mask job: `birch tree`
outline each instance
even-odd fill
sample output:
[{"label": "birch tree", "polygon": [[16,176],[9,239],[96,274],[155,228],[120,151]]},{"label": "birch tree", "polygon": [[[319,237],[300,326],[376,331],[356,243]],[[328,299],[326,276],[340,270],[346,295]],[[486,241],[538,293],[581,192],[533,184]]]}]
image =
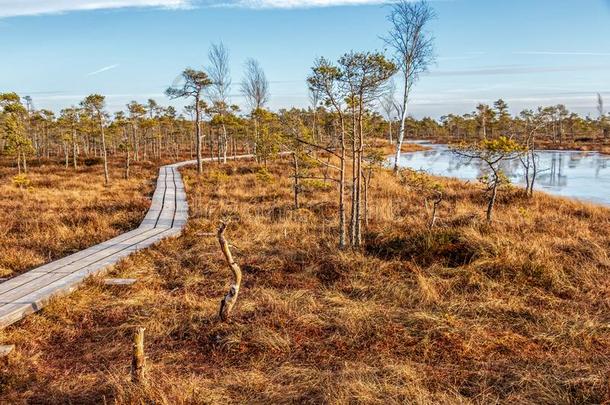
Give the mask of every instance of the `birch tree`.
[{"label": "birch tree", "polygon": [[241,84],[241,92],[251,109],[254,123],[254,154],[257,155],[257,146],[259,135],[259,120],[257,117],[268,101],[270,96],[269,89],[269,83],[263,70],[259,63],[253,59],[248,59],[246,62],[245,74]]},{"label": "birch tree", "polygon": [[210,64],[206,70],[212,82],[208,89],[208,93],[213,109],[217,116],[222,130],[223,149],[223,163],[227,162],[228,140],[227,126],[225,121],[229,108],[229,96],[232,82],[229,64],[229,52],[221,42],[220,44],[212,44],[208,54]]},{"label": "birch tree", "polygon": [[401,150],[405,134],[409,100],[412,89],[422,73],[426,72],[435,59],[433,49],[433,38],[426,28],[435,17],[435,12],[426,1],[413,2],[406,0],[400,0],[392,6],[388,19],[391,25],[390,31],[385,39],[386,44],[393,50],[396,63],[401,72],[402,86],[402,98],[400,102],[400,125],[396,147],[394,171],[397,172]]},{"label": "birch tree", "polygon": [[394,115],[397,106],[395,98],[396,90],[396,86],[394,81],[391,81],[387,87],[386,92],[382,96],[380,101],[380,105],[382,109],[386,119],[388,123],[388,140],[390,144],[394,144],[393,133],[393,122],[395,115]]}]

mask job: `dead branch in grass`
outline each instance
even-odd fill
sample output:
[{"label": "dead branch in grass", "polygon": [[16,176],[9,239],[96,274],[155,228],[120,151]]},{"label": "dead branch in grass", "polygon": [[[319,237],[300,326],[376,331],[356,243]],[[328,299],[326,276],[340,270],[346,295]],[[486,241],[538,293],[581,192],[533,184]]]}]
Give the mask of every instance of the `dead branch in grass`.
[{"label": "dead branch in grass", "polygon": [[228,221],[226,222],[221,222],[217,235],[220,246],[223,254],[229,267],[233,274],[233,282],[227,294],[221,302],[219,313],[221,320],[226,321],[230,316],[232,310],[237,300],[241,283],[242,276],[242,272],[239,266],[234,260],[230,248],[230,246],[224,235],[226,229],[228,225]]}]

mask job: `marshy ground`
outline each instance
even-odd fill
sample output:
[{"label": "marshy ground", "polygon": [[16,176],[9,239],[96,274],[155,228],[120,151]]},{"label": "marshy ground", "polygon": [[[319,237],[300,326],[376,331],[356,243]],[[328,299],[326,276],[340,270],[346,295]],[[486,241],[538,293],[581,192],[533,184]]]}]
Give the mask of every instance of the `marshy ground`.
[{"label": "marshy ground", "polygon": [[56,162],[38,164],[34,161],[24,182],[15,177],[15,168],[8,165],[0,165],[0,245],[0,277],[13,276],[32,268],[82,250],[137,227],[143,218],[150,204],[148,198],[154,189],[157,166],[151,163],[134,164],[129,181],[122,179],[122,171],[118,164],[112,166],[113,180],[108,188],[104,186],[103,171],[100,165],[88,166],[82,163],[76,170],[71,167],[67,168]]},{"label": "marshy ground", "polygon": [[[190,168],[182,170],[192,215],[183,235],[126,259],[111,272],[113,276],[139,279],[133,287],[108,287],[95,278],[71,296],[54,301],[45,310],[0,333],[0,342],[16,344],[17,351],[0,373],[0,401],[39,403],[292,403],[601,403],[610,399],[610,210],[541,194],[529,200],[516,189],[501,192],[493,225],[484,222],[484,200],[480,186],[433,178],[445,190],[437,227],[429,231],[425,194],[409,175],[396,177],[382,170],[373,176],[370,193],[370,220],[363,252],[341,252],[336,249],[336,193],[331,183],[307,182],[299,211],[293,210],[289,160],[260,167],[252,162],[207,165],[203,177]],[[100,174],[94,170],[78,174],[81,183],[94,174],[101,187],[91,190],[91,203],[74,205],[72,217],[89,208],[100,215],[89,227],[107,229],[100,240],[133,226],[144,213],[150,172],[142,170],[141,183],[124,185],[125,199],[115,219],[104,203]],[[232,219],[226,234],[245,275],[241,293],[231,321],[222,324],[217,317],[219,303],[230,282],[230,275],[213,235],[221,219]],[[149,384],[135,388],[128,380],[133,329],[145,326]],[[58,206],[70,196],[35,184],[29,194],[4,184],[14,203],[1,211],[5,217],[29,219],[19,211],[28,198],[46,198]],[[32,250],[26,242],[13,243],[12,251],[0,251],[0,263],[10,262],[17,252]],[[58,178],[57,187],[77,181],[66,171],[51,168],[45,177]],[[3,237],[19,242],[30,230],[13,226]],[[66,219],[48,220],[48,233],[64,228]],[[41,254],[13,269],[23,269],[44,260]],[[34,246],[45,241],[30,237]]]}]

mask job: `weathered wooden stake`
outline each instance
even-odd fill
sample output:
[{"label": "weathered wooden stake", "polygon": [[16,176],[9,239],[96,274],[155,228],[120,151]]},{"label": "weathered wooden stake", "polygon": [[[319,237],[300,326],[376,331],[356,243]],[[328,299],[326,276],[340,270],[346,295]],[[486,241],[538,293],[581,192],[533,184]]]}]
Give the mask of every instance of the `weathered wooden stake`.
[{"label": "weathered wooden stake", "polygon": [[437,210],[443,199],[443,195],[442,192],[438,191],[436,193],[436,197],[433,203],[432,213],[431,218],[429,225],[429,230],[433,229],[436,223],[437,219]]},{"label": "weathered wooden stake", "polygon": [[0,345],[0,365],[6,366],[9,365],[10,355],[15,349],[15,345]]},{"label": "weathered wooden stake", "polygon": [[144,343],[144,334],[145,328],[140,327],[135,330],[133,341],[133,351],[131,371],[131,379],[134,384],[143,384],[145,381],[145,366]]},{"label": "weathered wooden stake", "polygon": [[233,274],[233,282],[228,293],[221,302],[219,313],[221,320],[225,321],[229,318],[231,311],[237,300],[239,292],[242,277],[242,273],[240,267],[235,262],[229,247],[229,243],[225,239],[224,235],[228,222],[223,222],[222,221],[217,234],[220,246],[227,263]]}]

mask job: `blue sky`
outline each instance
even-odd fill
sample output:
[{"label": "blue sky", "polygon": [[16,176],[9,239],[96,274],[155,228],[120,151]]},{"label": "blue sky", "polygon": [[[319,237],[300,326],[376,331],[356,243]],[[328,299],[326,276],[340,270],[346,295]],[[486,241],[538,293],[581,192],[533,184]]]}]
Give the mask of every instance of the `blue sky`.
[{"label": "blue sky", "polygon": [[[378,38],[389,29],[385,18],[388,8],[373,0],[78,0],[0,0],[0,91],[16,91],[22,95],[31,95],[37,108],[59,109],[76,103],[90,93],[107,94],[108,108],[115,112],[132,99],[143,102],[151,97],[167,105],[163,92],[185,66],[200,67],[205,66],[210,43],[222,41],[230,49],[233,80],[233,103],[242,104],[238,88],[245,59],[252,56],[260,61],[271,83],[271,109],[308,105],[305,78],[314,59],[319,56],[334,58],[347,51],[383,49],[383,42]],[[471,112],[477,102],[490,102],[501,97],[507,100],[513,112],[532,106],[563,103],[581,114],[595,113],[596,92],[602,93],[610,103],[610,2],[606,0],[440,0],[431,2],[438,15],[431,28],[436,39],[437,63],[414,89],[411,112],[416,116],[430,115],[437,118],[446,113]]]}]

